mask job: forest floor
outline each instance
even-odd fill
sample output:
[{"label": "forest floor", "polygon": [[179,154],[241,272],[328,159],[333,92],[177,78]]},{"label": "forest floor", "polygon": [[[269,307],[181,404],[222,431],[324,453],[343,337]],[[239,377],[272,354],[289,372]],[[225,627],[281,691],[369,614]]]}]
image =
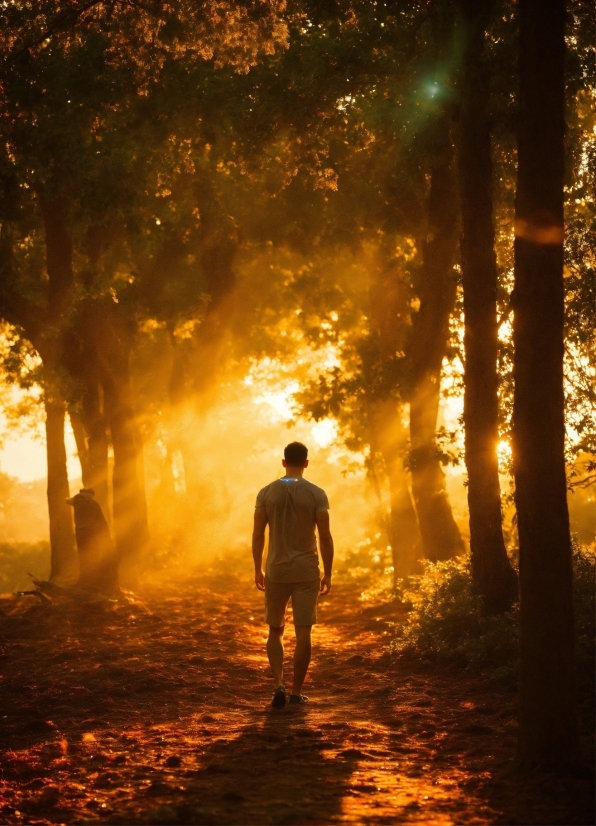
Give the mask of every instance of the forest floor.
[{"label": "forest floor", "polygon": [[[4,748],[0,761],[0,822],[8,824],[150,823],[225,824],[594,824],[593,784],[590,779],[520,778],[511,769],[516,739],[515,695],[479,676],[395,659],[385,650],[395,605],[363,603],[356,585],[339,579],[330,596],[320,603],[313,662],[305,689],[309,705],[270,709],[272,684],[265,656],[261,596],[247,578],[233,576],[217,566],[181,586],[145,587],[140,602],[116,606],[59,604],[41,605],[35,597],[0,600],[2,700],[0,734]],[[293,630],[288,624],[286,651],[290,673]]]}]

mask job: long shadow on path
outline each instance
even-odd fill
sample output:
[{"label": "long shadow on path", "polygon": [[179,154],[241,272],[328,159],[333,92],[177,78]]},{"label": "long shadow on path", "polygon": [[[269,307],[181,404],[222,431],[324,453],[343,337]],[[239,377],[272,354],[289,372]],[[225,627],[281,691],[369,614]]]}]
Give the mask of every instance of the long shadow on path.
[{"label": "long shadow on path", "polygon": [[337,748],[339,743],[310,723],[308,709],[286,707],[282,710],[270,710],[264,713],[262,722],[257,720],[245,727],[235,740],[214,742],[202,756],[203,767],[195,772],[187,789],[180,797],[147,813],[147,821],[158,823],[269,824],[328,823],[338,819],[341,814],[343,797],[348,789],[355,762],[354,756],[330,757],[325,751]]}]

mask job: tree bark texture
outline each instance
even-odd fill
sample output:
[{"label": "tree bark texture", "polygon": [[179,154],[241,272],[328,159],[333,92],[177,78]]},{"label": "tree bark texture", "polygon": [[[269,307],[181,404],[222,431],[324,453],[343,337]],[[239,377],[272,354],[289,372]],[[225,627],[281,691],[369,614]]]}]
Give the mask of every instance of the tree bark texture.
[{"label": "tree bark texture", "polygon": [[64,584],[77,582],[78,568],[72,512],[65,500],[70,496],[64,435],[66,405],[60,393],[47,363],[45,363],[44,397],[47,462],[47,492],[51,554],[51,567],[50,580]]},{"label": "tree bark texture", "polygon": [[492,0],[462,0],[461,7],[466,38],[463,67],[458,149],[459,185],[462,220],[461,256],[465,320],[465,385],[464,412],[466,465],[468,474],[468,496],[472,576],[476,590],[484,598],[487,611],[499,612],[508,609],[517,595],[517,577],[508,559],[503,536],[497,450],[499,405],[497,364],[498,354],[497,302],[497,277],[492,202],[492,168],[489,103],[490,85],[484,50],[485,29],[489,22]]},{"label": "tree bark texture", "polygon": [[85,430],[82,418],[76,411],[69,410],[69,417],[77,449],[77,453],[81,467],[81,479],[84,487],[90,487],[90,471],[87,442]]},{"label": "tree bark texture", "polygon": [[389,484],[390,502],[389,533],[394,571],[394,578],[402,578],[420,572],[420,560],[422,556],[422,543],[418,521],[409,486],[408,474],[404,465],[404,458],[407,452],[408,440],[407,431],[401,421],[402,406],[391,399],[376,405],[374,420],[376,431],[376,445],[383,458]]},{"label": "tree bark texture", "polygon": [[371,374],[366,377],[369,421],[372,451],[381,455],[389,485],[390,503],[388,534],[391,546],[394,578],[403,577],[419,572],[419,561],[422,556],[422,545],[419,526],[410,491],[409,475],[404,464],[408,451],[408,434],[402,420],[403,403],[393,395],[396,387],[387,385],[386,370],[390,371],[395,358],[402,358],[409,330],[410,298],[409,286],[400,267],[395,260],[390,241],[386,240],[379,247],[369,269],[369,296],[370,340],[373,347],[373,362],[369,367]]},{"label": "tree bark texture", "polygon": [[101,385],[97,360],[94,354],[90,354],[84,366],[81,407],[82,411],[81,416],[84,424],[86,436],[88,472],[88,483],[84,486],[92,488],[95,492],[95,497],[101,508],[109,524],[110,520],[108,464],[108,452],[109,444],[104,407],[104,393]]},{"label": "tree bark texture", "polygon": [[454,270],[458,238],[457,201],[457,188],[448,139],[448,132],[445,126],[445,156],[432,167],[428,211],[428,232],[423,251],[423,264],[419,288],[420,308],[414,319],[409,351],[411,378],[410,403],[410,432],[411,442],[410,463],[413,493],[422,539],[424,556],[431,561],[446,560],[464,551],[464,544],[453,516],[445,485],[445,477],[437,454],[436,429],[439,406],[442,361],[449,341],[449,319],[454,307],[456,294],[456,278]]},{"label": "tree bark texture", "polygon": [[103,391],[93,353],[89,353],[89,347],[84,347],[81,355],[80,349],[74,358],[70,356],[65,362],[67,368],[77,383],[80,396],[80,405],[76,410],[70,409],[69,413],[81,466],[82,480],[84,487],[92,489],[106,519],[110,523],[108,456],[109,442],[103,404]]},{"label": "tree bark texture", "polygon": [[133,404],[129,362],[130,354],[130,345],[117,317],[117,306],[107,297],[101,309],[102,323],[97,325],[96,333],[102,337],[98,343],[98,355],[101,373],[106,418],[110,433],[114,456],[112,483],[113,499],[113,522],[117,548],[124,567],[133,570],[135,565],[149,547],[149,537],[146,500],[142,472],[142,448]]},{"label": "tree bark texture", "polygon": [[563,373],[564,337],[563,228],[564,141],[564,24],[566,8],[564,0],[543,3],[538,0],[520,0],[520,114],[515,228],[514,347],[514,389],[513,452],[520,550],[521,652],[518,761],[522,767],[567,768],[578,760],[579,751],[575,701],[571,547],[566,493]]},{"label": "tree bark texture", "polygon": [[[408,449],[408,438],[407,431],[401,421],[402,406],[394,398],[369,402],[367,411],[371,436],[370,446],[373,456],[380,456],[389,487],[389,513],[386,522],[388,539],[391,546],[391,554],[394,573],[394,581],[420,572],[420,561],[422,557],[422,545],[418,521],[411,495],[408,474],[404,464],[404,458]],[[380,499],[381,495],[379,487],[378,494]]]},{"label": "tree bark texture", "polygon": [[51,578],[60,581],[73,581],[76,577],[76,560],[74,526],[70,508],[65,501],[70,495],[67,471],[64,431],[66,406],[64,395],[61,365],[63,352],[63,331],[64,317],[70,305],[74,283],[72,260],[73,249],[72,240],[67,222],[67,199],[48,200],[41,197],[41,210],[45,233],[46,267],[48,278],[48,291],[46,321],[36,344],[44,365],[44,400],[46,417],[47,461],[48,485],[47,489],[50,533],[51,559]]},{"label": "tree bark texture", "polygon": [[[78,302],[69,333],[68,346],[65,350],[63,361],[76,386],[78,404],[76,410],[70,411],[76,438],[81,460],[84,485],[94,490],[95,498],[108,522],[111,523],[109,489],[108,456],[109,441],[106,422],[95,328],[104,324],[101,300],[87,295]],[[109,240],[109,232],[105,227],[91,226],[87,233],[87,250],[89,269],[80,274],[84,287],[91,288],[97,280],[97,264]]]},{"label": "tree bark texture", "polygon": [[59,328],[64,320],[63,316],[70,304],[74,288],[73,262],[73,244],[68,224],[68,200],[64,197],[52,200],[41,197],[41,210],[45,233],[46,261],[46,266],[48,277],[48,300],[49,322],[51,326]]}]

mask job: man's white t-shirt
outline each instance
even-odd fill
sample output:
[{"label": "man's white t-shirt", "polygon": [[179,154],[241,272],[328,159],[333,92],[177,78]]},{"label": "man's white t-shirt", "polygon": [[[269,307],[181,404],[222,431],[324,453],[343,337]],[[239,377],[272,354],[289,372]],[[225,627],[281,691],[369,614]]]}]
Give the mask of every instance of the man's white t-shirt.
[{"label": "man's white t-shirt", "polygon": [[317,513],[329,509],[328,497],[322,489],[301,477],[282,477],[263,488],[258,493],[255,507],[265,509],[269,526],[269,544],[266,565],[266,576],[273,582],[298,582],[312,580],[320,577],[319,561],[315,529]]}]

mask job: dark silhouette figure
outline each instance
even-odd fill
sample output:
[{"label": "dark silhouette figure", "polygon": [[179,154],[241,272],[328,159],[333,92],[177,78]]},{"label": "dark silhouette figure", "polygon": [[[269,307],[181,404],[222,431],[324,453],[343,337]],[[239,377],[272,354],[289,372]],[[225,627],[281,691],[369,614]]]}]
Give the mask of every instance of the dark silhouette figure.
[{"label": "dark silhouette figure", "polygon": [[108,595],[119,594],[118,571],[118,562],[107,522],[100,505],[95,499],[93,488],[82,488],[78,494],[66,500],[74,509],[75,533],[80,565],[78,587]]}]

